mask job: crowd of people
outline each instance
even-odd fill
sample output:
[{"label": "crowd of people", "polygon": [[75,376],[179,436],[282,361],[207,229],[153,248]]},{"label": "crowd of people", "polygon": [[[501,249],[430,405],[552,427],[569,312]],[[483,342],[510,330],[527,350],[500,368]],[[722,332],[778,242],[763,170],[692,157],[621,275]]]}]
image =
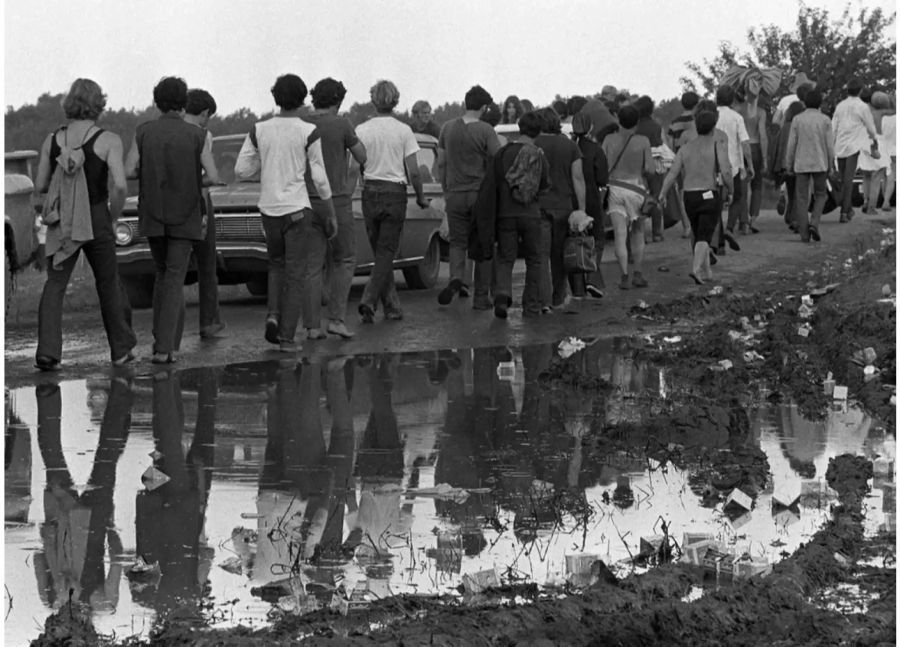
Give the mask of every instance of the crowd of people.
[{"label": "crowd of people", "polygon": [[[347,89],[337,79],[324,78],[311,89],[312,111],[306,109],[307,85],[293,73],[278,77],[271,91],[279,112],[253,126],[234,165],[236,178],[260,180],[259,205],[270,263],[264,338],[288,354],[300,350],[302,340],[354,336],[345,321],[356,250],[348,173],[350,156],[361,168],[363,217],[375,264],[357,309],[362,324],[372,324],[379,305],[387,321],[404,318],[392,271],[407,211],[407,186],[413,187],[419,208],[429,208],[418,169],[416,132],[438,138],[437,178],[444,192],[450,255],[450,279],[436,297],[441,306],[472,295],[472,306],[506,320],[513,304],[512,271],[517,257],[525,257],[525,287],[519,301],[524,318],[549,314],[573,298],[603,298],[606,288],[599,266],[607,229],[612,229],[620,289],[644,288],[643,259],[646,242],[662,241],[665,226],[679,223],[692,248],[691,280],[703,285],[726,248],[741,249],[735,234],[756,232],[765,175],[787,186],[786,224],[805,242],[821,240],[819,226],[831,182],[839,188],[840,222],[852,219],[852,180],[858,168],[865,174],[863,213],[874,213],[880,195],[888,209],[896,176],[894,99],[853,79],[831,118],[821,112],[822,91],[800,72],[770,117],[755,86],[720,85],[713,101],[688,91],[681,97],[682,113],[663,131],[650,96],[631,97],[608,85],[595,97],[574,96],[540,109],[512,94],[500,105],[478,84],[464,95],[465,113],[438,126],[427,100],[413,104],[411,125],[398,118],[399,88],[382,79],[369,90],[376,116],[356,126],[339,113]],[[68,123],[46,137],[34,187],[46,197],[42,216],[47,227],[48,276],[41,300],[36,368],[57,371],[62,355],[62,300],[76,260],[83,250],[93,270],[114,366],[134,360],[130,308],[117,274],[113,225],[124,205],[126,177],[138,180],[138,226],[148,240],[155,267],[152,363],[174,363],[184,330],[184,280],[192,254],[196,257],[200,282],[200,335],[212,339],[225,327],[218,314],[213,206],[205,187],[220,184],[207,125],[217,106],[210,93],[167,76],[152,91],[160,117],[139,126],[126,158],[120,136],[95,126],[107,100],[99,85],[89,79],[76,79],[63,104]],[[563,261],[569,236],[592,237],[596,264],[574,270]],[[498,124],[517,124],[518,137],[497,135]]]}]

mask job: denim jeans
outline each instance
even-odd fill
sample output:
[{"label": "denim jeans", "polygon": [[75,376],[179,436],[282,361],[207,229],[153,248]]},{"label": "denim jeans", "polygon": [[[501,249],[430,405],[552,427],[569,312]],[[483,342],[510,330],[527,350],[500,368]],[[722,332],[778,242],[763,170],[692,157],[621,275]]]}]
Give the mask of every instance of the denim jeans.
[{"label": "denim jeans", "polygon": [[73,254],[63,261],[58,268],[54,268],[52,262],[48,263],[47,278],[40,301],[38,317],[38,347],[35,355],[44,356],[59,361],[62,353],[62,328],[63,302],[69,279],[81,252],[85,254],[93,272],[103,323],[111,353],[111,359],[117,359],[128,353],[136,344],[136,337],[126,317],[126,310],[130,313],[130,307],[124,299],[118,275],[114,236],[109,212],[105,204],[91,205],[91,216],[94,239],[81,246],[80,251]]},{"label": "denim jeans", "polygon": [[154,340],[153,352],[158,353],[170,353],[179,349],[184,325],[184,282],[194,241],[190,239],[155,236],[147,238],[156,269],[153,298],[153,324],[152,328]]},{"label": "denim jeans", "polygon": [[326,239],[323,225],[310,208],[279,217],[263,216],[263,221],[269,258],[268,297],[268,312],[279,316],[278,341],[293,342],[302,309],[305,328],[316,328],[320,327],[322,271],[325,257]]},{"label": "denim jeans", "polygon": [[566,298],[568,286],[563,256],[565,238],[568,232],[568,217],[571,211],[565,210],[556,210],[548,211],[542,209],[541,230],[541,244],[540,297],[542,306],[560,306]]},{"label": "denim jeans", "polygon": [[198,284],[199,314],[199,323],[201,331],[209,326],[220,323],[218,295],[217,264],[215,221],[211,208],[211,202],[206,201],[207,229],[207,234],[204,240],[193,241],[193,253],[196,261]]},{"label": "denim jeans", "polygon": [[512,301],[512,273],[519,249],[519,238],[526,266],[525,284],[522,297],[523,313],[527,315],[539,314],[541,309],[540,288],[540,273],[542,265],[542,257],[540,252],[542,219],[530,217],[502,217],[497,219],[496,292],[494,300],[501,303],[505,300],[508,306]]},{"label": "denim jeans", "polygon": [[840,212],[842,216],[852,213],[853,178],[856,172],[859,154],[858,152],[848,157],[838,158],[838,167],[841,184]]},{"label": "denim jeans", "polygon": [[393,262],[399,250],[407,204],[406,188],[401,184],[367,181],[362,192],[362,205],[367,234],[374,256],[374,264],[371,275],[363,293],[360,303],[376,310],[378,302],[381,302],[385,313],[400,311],[399,299],[394,282]]},{"label": "denim jeans", "polygon": [[[794,221],[801,235],[801,239],[805,241],[809,239],[809,226],[814,227],[818,229],[824,206],[827,199],[827,173],[823,171],[815,173],[796,173],[796,179],[794,205],[795,212]],[[810,191],[810,184],[812,184],[814,200],[811,218],[809,217]]]},{"label": "denim jeans", "polygon": [[446,211],[449,231],[450,279],[459,279],[463,284],[470,285],[472,277],[472,269],[467,258],[469,239],[469,233],[473,216],[472,210],[478,195],[478,191],[445,192]]},{"label": "denim jeans", "polygon": [[749,182],[747,177],[742,179],[739,172],[733,178],[734,189],[732,202],[728,208],[727,229],[732,231],[736,224],[744,225],[748,224],[747,207],[747,202],[746,198]]},{"label": "denim jeans", "polygon": [[352,213],[350,196],[334,196],[332,200],[337,219],[338,229],[337,235],[329,242],[329,249],[326,255],[324,284],[327,301],[326,315],[329,320],[342,323],[345,319],[348,298],[356,266],[356,242],[354,218]]}]

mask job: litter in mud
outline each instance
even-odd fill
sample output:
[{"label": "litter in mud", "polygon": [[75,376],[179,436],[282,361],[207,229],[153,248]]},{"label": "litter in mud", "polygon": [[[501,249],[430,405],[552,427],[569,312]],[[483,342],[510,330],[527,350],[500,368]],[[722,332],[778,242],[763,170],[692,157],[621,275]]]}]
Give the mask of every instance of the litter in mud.
[{"label": "litter in mud", "polygon": [[141,477],[142,482],[148,491],[153,491],[170,481],[170,477],[153,466],[147,468]]},{"label": "litter in mud", "polygon": [[752,509],[753,502],[752,497],[739,489],[735,488],[730,492],[725,501],[724,506],[726,508],[735,508],[747,511]]},{"label": "litter in mud", "polygon": [[833,396],[834,389],[836,383],[833,376],[833,372],[829,371],[823,383],[823,393],[827,396]]},{"label": "litter in mud", "polygon": [[502,361],[498,363],[497,371],[497,375],[500,380],[511,381],[515,379],[516,371],[516,367],[515,362],[509,361]]},{"label": "litter in mud", "polygon": [[835,385],[832,390],[832,396],[833,400],[840,401],[846,401],[848,398],[848,387],[844,385]]},{"label": "litter in mud", "polygon": [[479,594],[491,588],[495,588],[499,587],[501,582],[499,573],[496,567],[463,575],[462,586],[467,594],[473,595]]},{"label": "litter in mud", "polygon": [[558,349],[558,353],[561,358],[565,359],[571,356],[575,353],[584,349],[586,345],[584,341],[574,337],[570,337],[560,342]]}]

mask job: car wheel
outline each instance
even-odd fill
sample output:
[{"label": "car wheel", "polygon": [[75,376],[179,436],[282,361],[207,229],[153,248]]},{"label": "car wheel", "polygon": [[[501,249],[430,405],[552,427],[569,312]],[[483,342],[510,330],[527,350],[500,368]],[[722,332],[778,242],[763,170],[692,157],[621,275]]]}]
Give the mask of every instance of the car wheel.
[{"label": "car wheel", "polygon": [[423,260],[419,264],[415,266],[403,268],[403,274],[408,288],[413,289],[431,289],[437,282],[440,266],[440,241],[438,235],[433,235],[430,241]]},{"label": "car wheel", "polygon": [[267,275],[262,275],[261,277],[250,280],[246,282],[246,287],[249,293],[254,296],[266,296],[268,293],[268,279]]},{"label": "car wheel", "polygon": [[120,277],[124,289],[132,308],[137,309],[144,309],[152,307],[154,279],[143,277],[132,278]]}]

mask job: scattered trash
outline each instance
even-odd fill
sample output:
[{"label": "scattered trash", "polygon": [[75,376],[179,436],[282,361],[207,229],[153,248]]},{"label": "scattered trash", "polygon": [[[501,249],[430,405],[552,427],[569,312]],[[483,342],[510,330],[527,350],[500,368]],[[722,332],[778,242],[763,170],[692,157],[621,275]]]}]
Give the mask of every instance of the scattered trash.
[{"label": "scattered trash", "polygon": [[736,580],[745,579],[756,576],[764,577],[772,572],[772,564],[761,558],[753,558],[745,554],[733,563],[733,578]]},{"label": "scattered trash", "polygon": [[748,511],[752,509],[752,498],[748,495],[736,487],[731,492],[726,499],[724,506],[726,508],[730,506],[738,506],[744,510]]},{"label": "scattered trash", "polygon": [[566,571],[569,576],[577,576],[590,575],[592,570],[593,563],[601,558],[598,554],[590,553],[580,553],[580,554],[565,555],[566,565]]},{"label": "scattered trash", "polygon": [[798,328],[798,335],[805,338],[808,337],[812,329],[812,327],[808,324],[804,324]]},{"label": "scattered trash", "polygon": [[154,461],[159,460],[164,455],[156,449],[148,454]]},{"label": "scattered trash", "polygon": [[891,395],[889,401],[892,406],[896,406],[896,395]]},{"label": "scattered trash", "polygon": [[667,343],[678,343],[682,341],[682,337],[675,335],[677,336],[669,337],[665,337],[664,336],[663,341]]},{"label": "scattered trash", "polygon": [[243,560],[237,556],[233,556],[219,564],[220,568],[230,573],[237,575],[241,575],[243,571]]},{"label": "scattered trash", "polygon": [[800,521],[800,517],[799,510],[795,508],[786,508],[778,506],[777,511],[774,506],[772,516],[777,527],[786,528]]},{"label": "scattered trash", "polygon": [[406,494],[413,494],[417,496],[428,497],[432,497],[436,499],[449,500],[459,504],[464,503],[469,497],[469,493],[466,489],[454,487],[447,483],[441,483],[431,488],[415,488],[406,490]]},{"label": "scattered trash", "polygon": [[765,358],[756,351],[748,351],[743,354],[743,358],[746,363],[751,363],[757,361],[763,361]]},{"label": "scattered trash", "polygon": [[779,485],[772,494],[773,507],[777,505],[786,508],[794,507],[799,501],[802,491],[802,487],[799,482],[791,479],[786,482]]},{"label": "scattered trash", "polygon": [[704,558],[708,550],[713,549],[724,551],[724,547],[718,542],[711,538],[693,542],[688,545],[682,545],[682,561],[698,566],[702,566]]},{"label": "scattered trash", "polygon": [[666,273],[670,271],[670,269],[666,266],[662,265],[658,267],[657,271],[662,273]]},{"label": "scattered trash", "polygon": [[575,337],[570,337],[559,343],[558,352],[559,356],[564,359],[585,348],[585,342]]},{"label": "scattered trash", "polygon": [[470,594],[478,594],[490,588],[495,588],[500,586],[500,577],[496,567],[484,570],[469,574],[464,575],[462,579],[462,584],[466,592]]},{"label": "scattered trash", "polygon": [[811,295],[803,295],[801,298],[801,304],[807,306],[807,307],[811,307],[814,305],[814,301]]},{"label": "scattered trash", "polygon": [[156,468],[151,466],[147,468],[141,477],[142,482],[148,491],[152,491],[160,487],[172,479]]},{"label": "scattered trash", "polygon": [[240,514],[240,518],[245,519],[254,519],[263,518],[265,515],[258,513],[245,512]]},{"label": "scattered trash", "polygon": [[158,561],[151,563],[147,563],[142,556],[138,556],[133,564],[128,568],[127,573],[130,576],[138,577],[156,574],[160,574],[160,569]]},{"label": "scattered trash", "polygon": [[884,457],[880,457],[873,460],[873,474],[877,476],[890,476],[892,469],[892,461]]},{"label": "scattered trash", "polygon": [[752,515],[749,511],[730,520],[730,522],[732,529],[736,530],[740,528],[750,522]]},{"label": "scattered trash", "polygon": [[834,400],[846,401],[848,397],[848,387],[841,385],[835,385],[833,388],[832,396]]},{"label": "scattered trash", "polygon": [[874,379],[880,372],[877,368],[870,364],[864,367],[863,371],[864,377],[864,382],[868,382]]},{"label": "scattered trash", "polygon": [[651,536],[645,536],[640,538],[640,547],[638,557],[650,557],[659,553],[661,547],[666,540],[666,535],[653,535]]},{"label": "scattered trash", "polygon": [[814,308],[813,308],[805,304],[800,306],[798,310],[798,316],[803,319],[807,319],[811,317],[814,313]]},{"label": "scattered trash", "polygon": [[711,296],[719,296],[723,294],[724,294],[724,288],[721,286],[715,286],[707,293]]},{"label": "scattered trash", "polygon": [[838,563],[840,565],[844,567],[850,567],[850,561],[848,557],[840,552],[834,552],[834,558]]},{"label": "scattered trash", "polygon": [[701,566],[709,573],[717,576],[724,575],[733,577],[734,564],[735,558],[732,554],[711,547],[706,552],[701,562]]},{"label": "scattered trash", "polygon": [[515,362],[511,361],[498,362],[497,375],[500,380],[511,381],[515,379]]},{"label": "scattered trash", "polygon": [[823,391],[825,395],[832,395],[836,383],[834,379],[831,371],[829,371],[823,383]]},{"label": "scattered trash", "polygon": [[649,308],[650,307],[648,303],[644,300],[640,300],[637,304],[636,307],[640,309],[645,310]]},{"label": "scattered trash", "polygon": [[884,284],[881,291],[883,297],[887,297],[891,296],[892,292],[892,287],[888,284]]},{"label": "scattered trash", "polygon": [[729,370],[733,367],[733,363],[727,359],[723,359],[713,365],[709,366],[709,369],[715,371],[725,371]]}]

